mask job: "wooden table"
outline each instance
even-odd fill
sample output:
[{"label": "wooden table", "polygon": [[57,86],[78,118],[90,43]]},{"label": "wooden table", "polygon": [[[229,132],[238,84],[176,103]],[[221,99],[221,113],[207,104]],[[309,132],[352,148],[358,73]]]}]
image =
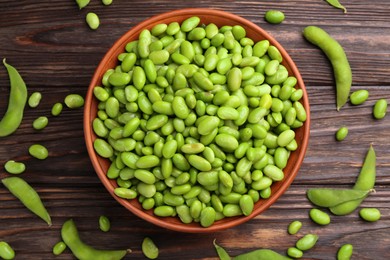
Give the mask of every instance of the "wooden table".
[{"label": "wooden table", "polygon": [[[9,242],[17,253],[16,259],[74,259],[69,250],[54,258],[51,249],[60,238],[60,229],[63,222],[71,217],[75,220],[83,239],[97,248],[131,248],[134,252],[125,259],[144,259],[140,246],[144,237],[150,236],[160,248],[160,259],[217,259],[212,242],[215,238],[232,256],[259,248],[270,248],[284,254],[287,248],[294,245],[297,239],[305,233],[315,233],[320,236],[316,247],[304,254],[304,259],[334,259],[340,245],[351,242],[354,246],[353,259],[390,259],[390,117],[375,121],[372,116],[372,106],[378,98],[390,98],[390,4],[388,0],[356,1],[343,1],[348,10],[347,15],[322,0],[234,1],[138,1],[116,1],[106,8],[98,1],[92,1],[88,7],[79,11],[73,0],[11,1],[0,0],[0,55],[19,70],[27,84],[29,93],[39,90],[44,96],[38,108],[27,108],[20,129],[10,137],[0,138],[0,165],[11,159],[22,161],[28,166],[22,177],[39,192],[53,219],[53,226],[49,228],[39,219],[28,211],[4,187],[0,186],[0,239]],[[99,181],[89,160],[83,137],[83,109],[65,109],[60,117],[51,117],[50,110],[52,105],[63,100],[68,93],[85,94],[95,68],[109,47],[125,32],[143,20],[157,14],[186,7],[205,7],[228,11],[248,19],[265,29],[283,45],[297,64],[307,87],[311,108],[311,136],[305,159],[297,177],[285,194],[268,210],[245,224],[213,234],[183,234],[159,228],[131,214],[114,200]],[[383,218],[375,223],[363,222],[357,212],[341,217],[331,216],[332,223],[324,228],[314,224],[308,217],[308,211],[313,207],[306,198],[305,191],[311,187],[351,187],[359,172],[365,155],[371,143],[377,152],[377,170],[376,193],[369,196],[361,206],[380,208]],[[369,100],[360,106],[347,105],[338,113],[335,108],[335,92],[333,76],[330,64],[322,52],[303,39],[301,30],[308,25],[320,25],[343,45],[354,73],[352,90],[367,89],[370,94]],[[0,71],[0,115],[6,111],[10,83],[3,67]],[[28,147],[34,143],[44,144],[49,150],[49,158],[43,162],[28,156]],[[264,12],[270,9],[281,9],[287,17],[281,25],[269,25],[263,19]],[[97,31],[90,30],[83,19],[88,11],[98,12],[102,24]],[[31,122],[40,115],[49,115],[49,126],[41,132],[32,129]],[[98,227],[99,215],[107,215],[112,221],[111,231],[103,234]],[[287,235],[287,225],[294,220],[303,221],[303,228],[297,236]],[[341,125],[347,125],[350,131],[347,139],[342,142],[335,141],[335,132]],[[1,166],[1,178],[8,176]]]}]

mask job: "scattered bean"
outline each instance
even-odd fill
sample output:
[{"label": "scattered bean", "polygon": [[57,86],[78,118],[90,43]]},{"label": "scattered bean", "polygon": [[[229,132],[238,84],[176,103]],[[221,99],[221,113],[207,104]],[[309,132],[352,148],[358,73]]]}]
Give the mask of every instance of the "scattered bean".
[{"label": "scattered bean", "polygon": [[20,174],[24,172],[26,168],[24,163],[20,162],[17,162],[13,160],[10,160],[5,163],[4,167],[7,172],[11,174]]},{"label": "scattered bean", "polygon": [[6,242],[4,241],[0,241],[0,257],[3,259],[7,260],[11,260],[15,258],[15,252],[11,246]]},{"label": "scattered bean", "polygon": [[51,113],[53,116],[57,116],[61,114],[63,107],[62,103],[55,103],[52,108]]},{"label": "scattered bean", "polygon": [[289,249],[288,247],[287,254],[287,255],[295,259],[301,258],[303,256],[303,252],[295,247],[290,247]]},{"label": "scattered bean", "polygon": [[338,141],[342,141],[347,137],[348,133],[349,132],[347,127],[345,126],[343,126],[339,128],[336,133],[336,140]]},{"label": "scattered bean", "polygon": [[380,211],[376,208],[362,208],[359,212],[360,217],[364,220],[370,222],[374,222],[379,220],[381,216],[381,215]]},{"label": "scattered bean", "polygon": [[90,13],[87,13],[86,17],[86,21],[88,25],[92,30],[96,30],[99,26],[100,24],[100,20],[97,14],[92,12],[88,12]]},{"label": "scattered bean", "polygon": [[145,256],[149,259],[155,259],[157,258],[159,254],[159,250],[157,246],[155,244],[151,238],[147,237],[145,237],[142,243],[142,251]]},{"label": "scattered bean", "polygon": [[48,151],[46,147],[42,145],[38,144],[34,144],[29,147],[29,154],[34,157],[38,159],[43,160],[47,158],[48,156]]},{"label": "scattered bean", "polygon": [[311,209],[309,213],[310,218],[316,223],[320,225],[328,225],[330,222],[331,221],[329,215],[325,212],[318,209]]},{"label": "scattered bean", "polygon": [[108,218],[108,217],[102,215],[102,216],[99,217],[99,226],[100,230],[104,232],[108,232],[110,230],[111,224],[109,219]]},{"label": "scattered bean", "polygon": [[84,104],[84,99],[81,95],[77,94],[70,94],[66,96],[64,102],[65,103],[67,107],[72,108],[79,108],[83,106]]},{"label": "scattered bean", "polygon": [[343,244],[339,249],[337,253],[337,260],[348,260],[352,257],[353,251],[353,245],[351,244]]},{"label": "scattered bean", "polygon": [[350,98],[351,103],[354,105],[358,105],[362,104],[367,100],[369,96],[369,92],[366,90],[361,89],[363,90],[358,90],[351,93]]},{"label": "scattered bean", "polygon": [[288,233],[292,235],[297,234],[301,228],[302,226],[302,222],[297,220],[292,222],[291,222],[288,227]]},{"label": "scattered bean", "polygon": [[385,99],[379,99],[375,104],[373,108],[373,115],[375,119],[383,119],[385,116],[387,112],[387,105],[388,107],[387,100]]},{"label": "scattered bean", "polygon": [[41,100],[42,96],[43,95],[39,92],[35,92],[33,93],[32,93],[28,99],[28,103],[31,108],[34,108],[38,106]]},{"label": "scattered bean", "polygon": [[265,17],[264,17],[267,22],[273,24],[279,24],[283,22],[285,18],[285,16],[283,12],[278,10],[269,10],[265,13]]},{"label": "scattered bean", "polygon": [[48,118],[45,116],[41,116],[39,117],[33,121],[33,128],[37,130],[41,130],[45,128],[47,126],[48,122]]},{"label": "scattered bean", "polygon": [[114,0],[102,0],[102,3],[107,6],[107,5],[111,5],[113,1]]},{"label": "scattered bean", "polygon": [[314,234],[306,234],[306,235],[299,239],[296,243],[296,248],[302,251],[306,251],[310,249],[315,246],[316,243],[318,239],[318,236]]},{"label": "scattered bean", "polygon": [[60,241],[54,245],[52,250],[53,254],[57,256],[58,255],[62,254],[65,249],[67,248],[66,244],[62,241]]}]

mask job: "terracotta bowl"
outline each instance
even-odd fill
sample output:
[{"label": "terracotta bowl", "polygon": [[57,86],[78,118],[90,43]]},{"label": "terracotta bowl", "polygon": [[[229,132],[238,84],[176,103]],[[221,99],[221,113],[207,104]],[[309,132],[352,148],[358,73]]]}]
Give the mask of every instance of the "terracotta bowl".
[{"label": "terracotta bowl", "polygon": [[[261,213],[271,206],[286,190],[293,181],[296,176],[304,158],[308,143],[309,135],[310,117],[309,104],[306,90],[300,74],[295,64],[288,54],[280,44],[266,32],[258,26],[251,22],[243,18],[233,14],[222,11],[209,9],[182,9],[158,15],[144,21],[134,27],[117,40],[102,59],[95,72],[91,81],[86,97],[84,116],[84,125],[85,139],[88,152],[94,168],[101,181],[112,196],[122,205],[134,214],[143,219],[161,227],[177,231],[195,233],[208,232],[212,232],[236,226],[249,220]],[[308,115],[307,119],[302,127],[296,130],[296,140],[299,146],[297,150],[291,153],[287,166],[284,170],[285,178],[279,182],[274,182],[271,187],[272,191],[272,196],[268,199],[262,199],[256,203],[253,213],[248,216],[244,216],[227,218],[217,221],[211,226],[207,228],[201,227],[198,223],[184,224],[177,218],[173,217],[162,218],[155,216],[151,210],[147,211],[143,209],[137,199],[129,200],[119,198],[114,193],[114,189],[117,185],[115,180],[109,180],[106,176],[106,172],[110,164],[110,161],[101,157],[94,151],[93,142],[96,138],[92,128],[92,121],[96,117],[98,101],[93,96],[93,88],[101,83],[102,76],[107,69],[114,68],[117,64],[117,56],[124,51],[125,45],[130,41],[137,39],[141,31],[146,28],[151,29],[154,25],[162,23],[168,24],[174,21],[181,23],[184,19],[197,15],[204,24],[214,23],[219,27],[226,25],[241,25],[246,29],[248,37],[256,41],[268,39],[272,45],[276,46],[283,56],[283,60],[282,64],[288,69],[290,75],[294,75],[297,79],[297,88],[302,89],[304,94],[301,101],[306,110]]]}]

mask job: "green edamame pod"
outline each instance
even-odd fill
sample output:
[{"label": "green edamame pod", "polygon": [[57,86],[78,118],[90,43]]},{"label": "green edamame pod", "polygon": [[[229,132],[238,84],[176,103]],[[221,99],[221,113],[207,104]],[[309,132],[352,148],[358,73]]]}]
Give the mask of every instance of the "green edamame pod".
[{"label": "green edamame pod", "polygon": [[233,260],[246,260],[250,259],[263,260],[271,260],[269,259],[276,260],[286,260],[291,259],[278,253],[270,249],[258,249],[253,251],[239,255],[233,258]]},{"label": "green edamame pod", "polygon": [[347,9],[338,1],[340,0],[326,0],[327,3],[336,8],[341,9],[342,9],[344,13],[347,13]]},{"label": "green edamame pod", "polygon": [[98,250],[86,244],[80,239],[77,228],[73,220],[70,219],[63,223],[61,230],[61,235],[62,239],[72,252],[74,256],[81,260],[88,260],[92,259],[99,260],[108,260],[106,259],[117,260],[122,259],[128,252],[130,250]]},{"label": "green edamame pod", "polygon": [[344,189],[320,188],[313,188],[307,190],[307,196],[310,201],[314,204],[321,207],[333,207],[345,202],[353,200],[358,200],[364,198],[369,194],[370,190],[366,190]]},{"label": "green edamame pod", "polygon": [[17,130],[22,120],[25,106],[27,102],[27,89],[26,85],[18,71],[12,66],[6,63],[6,59],[3,59],[3,63],[7,70],[9,76],[10,84],[10,91],[8,107],[6,112],[0,122],[0,137],[8,136]]},{"label": "green edamame pod", "polygon": [[214,238],[213,243],[220,260],[231,260],[231,258],[224,248],[220,246],[217,244],[215,239]]},{"label": "green edamame pod", "polygon": [[324,30],[318,27],[314,26],[309,26],[304,29],[303,34],[306,39],[313,44],[319,47],[325,54],[328,58],[331,63],[333,68],[334,76],[336,83],[336,88],[337,102],[336,100],[337,110],[339,110],[347,102],[350,92],[352,81],[352,72],[346,55],[342,46]]},{"label": "green edamame pod", "polygon": [[38,194],[27,182],[22,179],[18,177],[8,177],[2,179],[2,182],[7,189],[25,205],[27,209],[28,209],[45,221],[50,227],[52,223],[50,216],[43,204]]},{"label": "green edamame pod", "polygon": [[[353,189],[358,190],[369,190],[374,188],[376,177],[376,156],[374,148],[371,145],[365,157],[365,159],[359,175]],[[336,215],[346,215],[354,211],[361,203],[365,197],[359,199],[348,201],[329,208],[331,212]]]}]

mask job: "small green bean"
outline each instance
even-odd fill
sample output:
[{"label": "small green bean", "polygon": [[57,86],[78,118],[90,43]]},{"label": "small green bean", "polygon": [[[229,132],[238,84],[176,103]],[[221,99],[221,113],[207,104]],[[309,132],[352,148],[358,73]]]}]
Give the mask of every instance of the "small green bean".
[{"label": "small green bean", "polygon": [[325,212],[318,209],[311,209],[309,213],[310,218],[316,223],[320,225],[327,225],[330,223],[330,219],[329,215]]},{"label": "small green bean", "polygon": [[107,6],[112,4],[113,0],[102,0],[102,3]]},{"label": "small green bean", "polygon": [[273,24],[279,24],[283,22],[285,18],[285,16],[283,12],[278,10],[268,10],[265,14],[265,16],[264,17],[267,22]]},{"label": "small green bean", "polygon": [[33,93],[32,93],[28,99],[28,103],[31,108],[34,108],[38,106],[41,100],[42,96],[43,95],[39,92],[35,92]]},{"label": "small green bean", "polygon": [[39,117],[33,121],[33,128],[37,130],[39,130],[43,129],[47,126],[48,122],[48,118],[46,116],[42,116],[40,117]]},{"label": "small green bean", "polygon": [[24,172],[26,168],[24,163],[20,162],[17,162],[13,160],[10,160],[5,163],[4,167],[7,172],[11,174],[20,174]]},{"label": "small green bean", "polygon": [[97,14],[92,12],[88,12],[90,13],[87,13],[86,17],[86,21],[88,25],[92,30],[96,30],[99,26],[100,24],[100,20]]},{"label": "small green bean", "polygon": [[159,254],[159,250],[158,248],[151,238],[147,237],[145,237],[142,243],[142,251],[145,256],[149,259],[155,259],[157,258]]},{"label": "small green bean", "polygon": [[288,233],[292,235],[297,234],[301,228],[302,226],[302,222],[297,220],[292,222],[291,222],[288,227]]},{"label": "small green bean", "polygon": [[296,248],[302,251],[306,251],[310,249],[315,246],[316,243],[318,239],[318,236],[314,234],[306,234],[306,235],[299,239],[296,243]]},{"label": "small green bean", "polygon": [[351,244],[343,244],[339,249],[337,253],[337,260],[350,260],[351,256],[352,258],[353,250],[353,245]]},{"label": "small green bean", "polygon": [[55,103],[52,108],[51,113],[53,116],[57,116],[61,114],[63,107],[62,103]]},{"label": "small green bean", "polygon": [[385,116],[387,112],[387,105],[388,107],[387,100],[385,99],[380,99],[376,101],[374,106],[373,109],[373,115],[375,119],[383,119]]},{"label": "small green bean", "polygon": [[68,107],[73,109],[74,108],[79,108],[83,106],[84,104],[84,99],[81,95],[77,94],[70,94],[66,96],[64,102],[66,105]]},{"label": "small green bean", "polygon": [[43,160],[47,158],[48,156],[48,151],[46,147],[42,145],[38,144],[34,144],[29,147],[29,154],[34,157],[38,159]]},{"label": "small green bean", "polygon": [[354,105],[358,105],[362,104],[367,100],[369,96],[369,92],[366,90],[361,89],[363,90],[358,90],[351,93],[350,98],[351,103]]},{"label": "small green bean", "polygon": [[63,253],[63,251],[67,248],[66,244],[62,241],[57,242],[55,245],[54,245],[52,250],[53,254],[57,256]]},{"label": "small green bean", "polygon": [[99,218],[99,226],[100,230],[104,232],[108,232],[110,230],[111,224],[109,218],[103,215],[102,214]]},{"label": "small green bean", "polygon": [[374,222],[379,220],[381,216],[380,210],[379,210],[376,208],[362,208],[359,212],[360,217],[364,220],[370,222]]},{"label": "small green bean", "polygon": [[341,141],[345,139],[347,137],[348,133],[348,128],[346,126],[342,126],[344,127],[341,127],[337,130],[336,135],[336,139],[337,141]]},{"label": "small green bean", "polygon": [[290,247],[289,249],[288,247],[287,254],[287,255],[295,259],[301,258],[303,256],[303,252],[295,247]]},{"label": "small green bean", "polygon": [[11,246],[6,242],[4,241],[0,241],[0,256],[2,259],[11,260],[15,258],[15,252]]}]

